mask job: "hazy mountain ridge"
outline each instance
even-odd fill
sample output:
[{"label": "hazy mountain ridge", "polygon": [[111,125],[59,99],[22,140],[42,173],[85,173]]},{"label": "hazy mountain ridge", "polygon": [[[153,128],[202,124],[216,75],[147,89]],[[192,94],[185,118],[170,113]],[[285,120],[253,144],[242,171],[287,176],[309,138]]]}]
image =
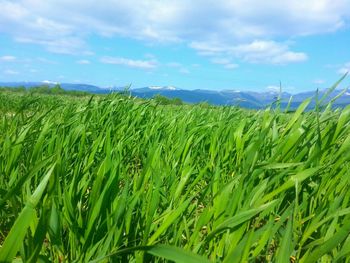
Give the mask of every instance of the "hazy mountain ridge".
[{"label": "hazy mountain ridge", "polygon": [[[274,103],[277,99],[280,93],[271,91],[261,92],[248,91],[222,90],[217,91],[213,90],[206,90],[202,89],[188,90],[180,89],[173,86],[149,86],[151,87],[135,88],[128,89],[131,95],[142,98],[151,98],[158,94],[170,98],[179,98],[185,102],[190,103],[194,103],[207,102],[216,105],[234,105],[256,109],[263,108]],[[107,94],[113,92],[120,92],[126,90],[125,87],[116,87],[102,88],[94,85],[86,84],[64,83],[59,84],[64,90],[71,90],[84,91],[99,94]],[[291,94],[286,92],[281,92],[281,105],[285,107],[288,103],[291,96],[292,98],[291,108],[296,108],[303,101],[308,98],[315,96],[316,92],[314,91],[308,91],[295,94]],[[0,86],[15,87],[22,86],[28,88],[43,85],[53,86],[58,83],[45,81],[43,82],[0,82]],[[350,89],[337,99],[334,105],[343,107],[350,104]],[[328,100],[338,95],[342,90],[334,90],[330,95]],[[319,91],[319,96],[322,97],[326,90]],[[310,106],[314,106],[314,101],[313,101]]]}]

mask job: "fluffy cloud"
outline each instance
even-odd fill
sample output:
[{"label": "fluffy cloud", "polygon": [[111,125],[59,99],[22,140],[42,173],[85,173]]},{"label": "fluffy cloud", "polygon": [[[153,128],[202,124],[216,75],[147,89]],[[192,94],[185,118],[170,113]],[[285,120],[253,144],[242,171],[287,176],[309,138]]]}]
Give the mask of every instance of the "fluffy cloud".
[{"label": "fluffy cloud", "polygon": [[0,61],[7,62],[11,62],[16,60],[16,57],[9,55],[4,55],[6,56],[1,56],[0,59]]},{"label": "fluffy cloud", "polygon": [[85,59],[76,61],[76,63],[83,65],[87,65],[91,63],[89,60],[83,60]]},{"label": "fluffy cloud", "polygon": [[254,63],[278,64],[282,64],[305,61],[308,58],[306,54],[301,52],[294,52],[289,50],[289,46],[284,43],[278,43],[273,41],[269,41],[255,40],[250,43],[246,44],[235,45],[231,46],[227,45],[212,43],[208,43],[194,42],[190,44],[192,48],[196,49],[200,54],[209,56],[224,55],[226,59],[212,59],[212,63],[221,64],[229,63],[230,59],[226,58],[231,56],[234,57],[239,58],[247,62]]},{"label": "fluffy cloud", "polygon": [[274,85],[270,85],[266,87],[266,89],[268,92],[272,92],[275,93],[280,91],[281,87],[279,86]]},{"label": "fluffy cloud", "polygon": [[20,73],[17,71],[13,71],[15,70],[6,69],[8,70],[4,70],[3,73],[3,74],[10,75],[17,75]]},{"label": "fluffy cloud", "polygon": [[[269,58],[262,58],[261,52],[250,50],[254,45],[278,38],[286,38],[331,32],[343,27],[350,15],[349,0],[320,0],[298,1],[288,0],[282,1],[268,0],[264,1],[254,0],[216,0],[172,1],[168,0],[130,1],[107,0],[102,3],[80,0],[73,1],[63,0],[59,1],[23,0],[14,1],[6,0],[0,0],[0,8],[2,12],[0,19],[0,32],[11,34],[16,40],[28,43],[34,43],[44,46],[50,51],[60,53],[77,53],[88,52],[88,47],[84,40],[90,35],[130,37],[150,42],[172,42],[195,43],[203,43],[208,46],[214,43],[221,43],[225,46],[235,46],[237,50],[235,55],[247,61],[260,62],[270,61],[275,64],[302,61],[306,59],[305,54],[286,49],[277,53],[271,54]],[[217,52],[216,47],[205,51]],[[285,45],[271,41],[272,45]]]},{"label": "fluffy cloud", "polygon": [[239,65],[231,62],[231,59],[225,58],[221,58],[215,57],[211,59],[211,62],[215,64],[223,65],[226,69],[234,69],[239,67]]},{"label": "fluffy cloud", "polygon": [[157,61],[155,60],[135,60],[126,58],[118,57],[103,57],[99,60],[103,63],[108,64],[122,65],[133,68],[148,69],[152,69],[157,67]]},{"label": "fluffy cloud", "polygon": [[270,85],[265,88],[267,92],[274,93],[279,93],[281,91],[283,92],[294,93],[296,92],[296,88],[293,86],[287,86],[281,85],[283,86],[272,85]]},{"label": "fluffy cloud", "polygon": [[238,64],[230,63],[229,64],[225,64],[224,67],[227,69],[235,69],[239,67],[239,65]]},{"label": "fluffy cloud", "polygon": [[243,60],[250,62],[257,63],[262,62],[276,64],[281,64],[291,62],[296,62],[303,61],[307,59],[307,55],[303,53],[299,52],[291,52],[286,44],[277,43],[273,41],[254,41],[248,44],[239,45],[232,48],[232,53],[243,58]]}]

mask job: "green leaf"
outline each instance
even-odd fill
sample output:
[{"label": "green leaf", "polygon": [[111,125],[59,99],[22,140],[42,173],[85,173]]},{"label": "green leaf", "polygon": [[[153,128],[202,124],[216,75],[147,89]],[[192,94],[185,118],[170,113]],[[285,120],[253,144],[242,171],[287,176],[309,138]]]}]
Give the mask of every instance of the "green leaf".
[{"label": "green leaf", "polygon": [[292,240],[292,232],[293,228],[292,217],[292,213],[290,213],[285,231],[285,232],[283,235],[282,241],[279,248],[278,249],[276,257],[276,262],[285,263],[289,263],[290,261],[290,259],[292,248],[291,244],[293,243]]},{"label": "green leaf", "polygon": [[309,177],[315,174],[321,168],[310,168],[300,172],[293,176],[291,176],[289,180],[288,180],[282,185],[264,197],[261,202],[265,202],[269,200],[278,194],[286,190],[295,186],[295,181],[299,181],[297,182],[299,183],[303,181]]},{"label": "green leaf", "polygon": [[208,242],[212,239],[218,234],[227,229],[233,228],[249,220],[262,211],[266,210],[271,208],[276,204],[277,200],[274,200],[270,202],[260,206],[260,207],[244,211],[243,211],[232,217],[226,220],[215,228],[206,238],[206,242]]},{"label": "green leaf", "polygon": [[56,165],[53,165],[44,177],[32,195],[29,199],[26,205],[21,212],[15,222],[5,240],[0,250],[0,262],[11,262],[22,245],[25,235],[30,224],[36,219],[36,215],[35,208],[39,202]]},{"label": "green leaf", "polygon": [[184,250],[184,249],[172,246],[164,245],[156,245],[147,250],[147,253],[173,261],[177,263],[208,263],[211,262],[207,259],[191,252]]},{"label": "green leaf", "polygon": [[322,256],[328,253],[337,246],[348,237],[350,230],[350,218],[347,218],[343,225],[332,237],[325,241],[314,249],[306,258],[302,258],[302,262],[312,263],[317,261]]},{"label": "green leaf", "polygon": [[163,232],[167,230],[167,229],[186,209],[190,203],[192,199],[192,197],[185,202],[180,205],[176,210],[170,212],[170,213],[164,220],[160,226],[156,231],[150,238],[148,241],[148,244],[153,244],[156,240]]}]

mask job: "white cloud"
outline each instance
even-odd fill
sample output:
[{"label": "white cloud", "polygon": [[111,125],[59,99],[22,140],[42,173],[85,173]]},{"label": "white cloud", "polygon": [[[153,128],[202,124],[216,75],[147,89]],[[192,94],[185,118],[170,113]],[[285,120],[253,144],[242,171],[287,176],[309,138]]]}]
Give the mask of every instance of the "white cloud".
[{"label": "white cloud", "polygon": [[[283,53],[277,55],[270,58],[265,58],[265,60],[261,60],[269,63],[269,62],[273,64],[285,64],[289,63],[302,62],[307,60],[308,59],[308,55],[307,54],[302,52],[297,52],[288,51],[284,52],[281,52]],[[260,60],[256,61],[259,62],[259,61]]]},{"label": "white cloud", "polygon": [[338,73],[343,75],[349,72],[350,72],[350,62],[346,62],[348,63],[345,63],[342,67],[338,69]]},{"label": "white cloud", "polygon": [[9,55],[4,55],[6,56],[1,56],[0,59],[0,61],[7,62],[11,62],[16,60],[16,57]]},{"label": "white cloud", "polygon": [[231,61],[231,60],[227,58],[213,58],[212,57],[211,62],[215,64],[226,65],[232,62]]},{"label": "white cloud", "polygon": [[234,69],[239,67],[239,65],[234,63],[232,63],[231,59],[227,58],[221,58],[215,57],[211,59],[211,62],[215,64],[223,65],[225,67],[223,68],[230,69]]},{"label": "white cloud", "polygon": [[84,65],[86,65],[92,63],[88,60],[83,60],[85,59],[76,61],[76,63]]},{"label": "white cloud", "polygon": [[[97,2],[80,0],[71,1],[67,0],[56,1],[26,0],[11,1],[7,0],[0,0],[0,9],[2,13],[0,20],[0,32],[10,34],[18,41],[40,45],[52,52],[70,54],[89,52],[86,40],[91,35],[127,37],[152,42],[165,42],[204,43],[208,46],[214,43],[222,43],[223,47],[232,46],[240,47],[249,45],[256,41],[263,41],[301,36],[327,33],[335,31],[346,26],[346,22],[350,15],[349,0],[314,0],[302,1],[286,0],[282,1],[268,0],[264,1],[256,0],[238,0],[234,1],[218,0],[197,0],[189,1],[183,0],[173,1],[169,0],[127,1],[106,0],[102,4]],[[304,53],[285,50],[284,52],[269,58],[274,64],[302,61],[306,59]],[[254,60],[258,62],[268,60],[246,54],[247,61]],[[219,52],[216,46],[211,49],[207,48],[202,53]]]},{"label": "white cloud", "polygon": [[268,92],[272,92],[275,93],[280,91],[280,87],[275,85],[270,85],[266,87],[266,89]]},{"label": "white cloud", "polygon": [[200,53],[209,56],[219,56],[217,55],[225,56],[225,58],[215,58],[215,57],[211,60],[213,63],[220,64],[230,63],[230,56],[236,58],[242,59],[244,61],[252,63],[281,64],[291,63],[296,62],[301,62],[307,60],[308,56],[304,53],[300,52],[294,52],[289,50],[288,44],[284,43],[280,43],[273,41],[255,40],[247,44],[233,45],[234,46],[212,43],[208,43],[194,42],[190,44],[192,48],[196,49]]},{"label": "white cloud", "polygon": [[182,74],[186,74],[186,75],[190,74],[190,71],[189,70],[185,68],[182,68],[178,71]]},{"label": "white cloud", "polygon": [[225,64],[224,67],[227,69],[235,69],[239,67],[239,65],[238,64],[230,63],[229,64]]},{"label": "white cloud", "polygon": [[298,90],[293,86],[284,86],[283,83],[281,87],[277,85],[270,85],[265,88],[267,92],[274,93],[279,93],[281,89],[282,91],[283,92],[294,93]]},{"label": "white cloud", "polygon": [[37,61],[44,64],[58,64],[57,62],[43,57],[37,57],[36,60]]},{"label": "white cloud", "polygon": [[154,55],[150,53],[146,53],[145,55],[144,53],[144,57],[148,59],[155,59],[156,58],[155,55]]},{"label": "white cloud", "polygon": [[219,54],[231,48],[230,46],[225,46],[221,43],[219,44],[215,42],[200,42],[194,41],[189,44],[190,47],[198,51],[199,54],[202,55],[214,56]]},{"label": "white cloud", "polygon": [[15,70],[6,69],[8,70],[4,70],[3,73],[7,75],[17,75],[20,73],[17,71],[13,71]]},{"label": "white cloud", "polygon": [[15,40],[21,43],[34,44],[40,45],[45,47],[48,51],[55,53],[62,54],[71,54],[69,55],[81,54],[86,55],[90,53],[86,48],[86,45],[83,40],[76,37],[63,37],[55,39],[37,37],[33,36],[23,37],[16,37]]},{"label": "white cloud", "polygon": [[42,83],[47,84],[54,84],[54,85],[58,84],[58,82],[47,80],[43,80]]},{"label": "white cloud", "polygon": [[118,57],[102,57],[100,60],[102,63],[107,64],[123,65],[129,67],[133,68],[148,69],[152,69],[157,67],[157,61],[155,60],[135,60],[126,58]]}]

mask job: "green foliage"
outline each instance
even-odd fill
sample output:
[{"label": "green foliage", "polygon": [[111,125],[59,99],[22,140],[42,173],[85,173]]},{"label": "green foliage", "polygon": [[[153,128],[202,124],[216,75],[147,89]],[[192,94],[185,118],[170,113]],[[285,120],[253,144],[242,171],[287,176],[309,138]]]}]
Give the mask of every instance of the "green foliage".
[{"label": "green foliage", "polygon": [[[187,105],[172,107],[160,97],[150,100],[141,100],[117,94],[105,96],[85,97],[66,96],[59,87],[42,87],[34,92],[0,92],[0,262],[10,262],[15,258],[24,262],[130,262],[291,262],[350,262],[350,154],[350,108],[332,110],[330,106],[304,112],[309,102],[305,101],[293,114],[271,109],[260,111],[249,111],[234,107],[216,107],[205,105]],[[59,95],[51,96],[45,94],[48,90]]]},{"label": "green foliage", "polygon": [[37,86],[26,89],[26,88],[22,86],[16,87],[0,87],[0,93],[5,93],[3,92],[10,93],[19,93],[22,95],[33,95],[37,94],[56,95],[62,95],[81,96],[85,96],[89,95],[89,93],[82,91],[68,90],[64,90],[59,84],[55,84],[57,85],[51,86],[45,85]]},{"label": "green foliage", "polygon": [[201,102],[197,104],[199,106],[203,108],[210,108],[213,106],[211,105],[207,102]]},{"label": "green foliage", "polygon": [[168,98],[159,94],[158,94],[154,96],[153,99],[157,104],[162,105],[182,105],[183,103],[181,99],[179,98]]},{"label": "green foliage", "polygon": [[59,84],[56,84],[55,86],[50,89],[52,94],[61,94],[65,93],[65,90],[62,88],[61,87]]},{"label": "green foliage", "polygon": [[46,85],[41,85],[43,86],[32,87],[28,89],[30,93],[47,94],[51,94],[52,92],[52,88],[50,86]]}]

